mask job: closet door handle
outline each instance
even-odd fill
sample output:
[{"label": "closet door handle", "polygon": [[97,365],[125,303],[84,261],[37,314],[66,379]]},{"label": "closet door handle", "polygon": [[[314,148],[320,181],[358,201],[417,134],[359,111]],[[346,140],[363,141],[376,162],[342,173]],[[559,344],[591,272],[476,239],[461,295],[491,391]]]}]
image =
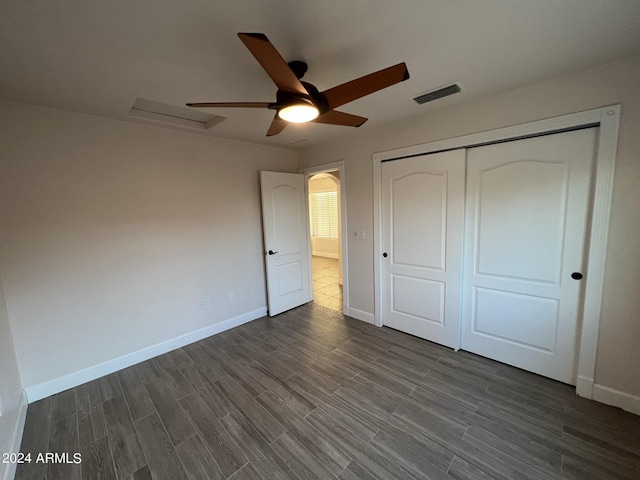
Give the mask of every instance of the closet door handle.
[{"label": "closet door handle", "polygon": [[269,250],[268,253],[270,255],[274,255],[278,253],[277,251],[273,252],[275,251]]},{"label": "closet door handle", "polygon": [[582,273],[578,272],[574,272],[571,274],[571,278],[575,280],[579,280],[583,278],[583,277]]},{"label": "closet door handle", "polygon": [[388,256],[387,252],[385,252],[381,255],[385,258],[389,257]]}]

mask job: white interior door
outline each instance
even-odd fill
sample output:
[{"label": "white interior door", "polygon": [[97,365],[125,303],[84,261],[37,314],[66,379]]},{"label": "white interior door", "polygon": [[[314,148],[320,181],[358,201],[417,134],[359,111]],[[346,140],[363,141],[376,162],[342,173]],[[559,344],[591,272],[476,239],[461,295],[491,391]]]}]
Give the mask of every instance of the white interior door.
[{"label": "white interior door", "polygon": [[388,326],[457,349],[459,345],[460,309],[460,291],[464,194],[465,150],[458,150],[383,163],[381,167],[382,257],[382,263],[383,323]]},{"label": "white interior door", "polygon": [[268,313],[273,316],[312,300],[310,256],[309,246],[308,215],[304,175],[260,171],[265,252],[265,260],[267,279]]},{"label": "white interior door", "polygon": [[462,348],[566,383],[575,384],[575,351],[578,331],[577,322],[580,302],[581,282],[572,278],[574,272],[583,273],[583,257],[589,196],[590,177],[595,151],[597,128],[581,130],[469,149],[468,154]]}]

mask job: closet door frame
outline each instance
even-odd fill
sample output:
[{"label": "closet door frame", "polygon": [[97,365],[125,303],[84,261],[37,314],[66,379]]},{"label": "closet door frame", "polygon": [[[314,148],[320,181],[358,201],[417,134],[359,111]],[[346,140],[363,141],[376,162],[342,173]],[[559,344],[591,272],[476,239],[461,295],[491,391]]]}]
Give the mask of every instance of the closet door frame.
[{"label": "closet door frame", "polygon": [[590,214],[589,244],[585,253],[589,267],[589,274],[586,278],[582,305],[581,334],[577,344],[578,356],[576,394],[593,399],[595,366],[603,295],[605,267],[617,143],[621,106],[617,104],[605,107],[522,124],[429,143],[386,151],[373,154],[374,250],[374,324],[380,326],[384,325],[381,268],[382,243],[381,218],[381,164],[385,161],[400,161],[404,158],[449,150],[472,147],[589,127],[599,126],[598,144],[593,177],[593,193]]}]

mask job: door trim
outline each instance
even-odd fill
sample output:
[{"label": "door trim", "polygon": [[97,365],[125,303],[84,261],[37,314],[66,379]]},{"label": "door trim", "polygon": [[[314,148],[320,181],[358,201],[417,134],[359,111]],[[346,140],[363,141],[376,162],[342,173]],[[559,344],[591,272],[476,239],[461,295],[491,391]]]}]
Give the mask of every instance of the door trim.
[{"label": "door trim", "polygon": [[[348,274],[348,258],[347,254],[348,238],[347,230],[346,187],[344,161],[325,164],[299,169],[298,173],[305,175],[305,189],[307,200],[309,195],[308,188],[308,181],[310,177],[316,174],[334,171],[339,171],[340,204],[341,214],[341,231],[342,267],[343,291],[343,303],[342,310],[344,315],[350,315],[349,310],[348,293],[349,289]],[[309,245],[310,250],[311,252],[311,245]]]},{"label": "door trim", "polygon": [[541,135],[590,126],[599,126],[598,145],[594,169],[593,194],[590,212],[590,223],[588,247],[585,253],[589,267],[589,274],[586,278],[582,307],[581,332],[577,347],[578,352],[576,394],[588,398],[593,398],[597,347],[603,297],[605,268],[616,154],[621,107],[617,104],[600,108],[483,132],[408,147],[373,153],[374,247],[374,324],[382,327],[383,321],[381,315],[382,309],[380,248],[381,244],[381,163],[406,157],[460,148],[464,148],[498,142]]}]

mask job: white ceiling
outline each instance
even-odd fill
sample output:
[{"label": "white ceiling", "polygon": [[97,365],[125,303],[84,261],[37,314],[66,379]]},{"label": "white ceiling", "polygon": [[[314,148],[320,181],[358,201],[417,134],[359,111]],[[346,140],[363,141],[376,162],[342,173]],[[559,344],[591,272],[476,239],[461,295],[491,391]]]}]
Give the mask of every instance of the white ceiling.
[{"label": "white ceiling", "polygon": [[[640,0],[201,0],[2,0],[0,7],[0,98],[132,121],[127,112],[138,97],[176,105],[198,101],[274,101],[276,87],[237,37],[238,32],[264,32],[286,60],[305,60],[310,66],[304,79],[323,90],[405,60],[411,75],[409,80],[340,107],[342,111],[370,118],[362,129],[507,90],[624,57],[640,54]],[[352,127],[313,124],[290,126],[279,136],[264,137],[274,113],[270,110],[210,109],[205,111],[228,117],[205,134],[281,146],[304,137],[316,143],[352,132]],[[462,82],[464,92],[421,107],[411,100],[413,96],[452,82]]]}]

